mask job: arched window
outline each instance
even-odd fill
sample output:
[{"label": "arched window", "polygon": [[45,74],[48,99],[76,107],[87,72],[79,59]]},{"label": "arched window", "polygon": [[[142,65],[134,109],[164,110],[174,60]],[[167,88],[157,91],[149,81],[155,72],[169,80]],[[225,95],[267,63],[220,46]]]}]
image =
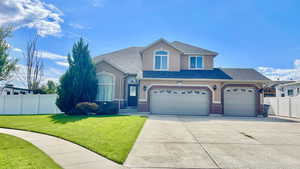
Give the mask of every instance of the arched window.
[{"label": "arched window", "polygon": [[98,81],[98,87],[97,100],[100,101],[111,101],[113,100],[114,90],[114,76],[112,74],[106,73],[101,73],[97,75]]},{"label": "arched window", "polygon": [[159,51],[155,51],[154,54],[154,69],[157,70],[168,70],[168,60],[169,55],[168,51],[160,50]]}]

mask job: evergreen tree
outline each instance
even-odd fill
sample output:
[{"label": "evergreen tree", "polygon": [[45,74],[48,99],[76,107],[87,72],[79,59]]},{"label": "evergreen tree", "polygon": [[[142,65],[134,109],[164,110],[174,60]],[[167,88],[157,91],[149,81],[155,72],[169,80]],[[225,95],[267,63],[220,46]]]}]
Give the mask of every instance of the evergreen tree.
[{"label": "evergreen tree", "polygon": [[96,72],[95,67],[90,56],[88,48],[88,44],[85,44],[82,37],[78,42],[74,44],[72,51],[72,55],[69,54],[68,57],[69,67],[65,74],[60,78],[60,84],[57,89],[58,97],[56,101],[57,106],[59,107],[61,111],[67,114],[74,114],[75,112],[74,110],[77,103],[82,102],[92,102],[95,100],[97,92],[97,85]]},{"label": "evergreen tree", "polygon": [[9,59],[8,50],[9,50],[9,46],[6,40],[6,38],[10,36],[11,34],[12,29],[11,27],[3,28],[5,27],[0,27],[0,82],[3,81],[4,81],[10,78],[11,72],[15,70],[17,61],[16,59]]}]

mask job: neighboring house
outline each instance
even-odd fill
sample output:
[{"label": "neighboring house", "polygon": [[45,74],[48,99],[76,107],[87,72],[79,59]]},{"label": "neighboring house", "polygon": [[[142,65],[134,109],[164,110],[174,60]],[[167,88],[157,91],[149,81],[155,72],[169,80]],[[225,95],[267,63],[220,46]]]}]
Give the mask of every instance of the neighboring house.
[{"label": "neighboring house", "polygon": [[24,95],[29,94],[33,94],[33,91],[28,89],[23,88],[15,87],[14,86],[10,84],[6,84],[4,87],[0,88],[0,95],[17,95],[21,94]]},{"label": "neighboring house", "polygon": [[296,82],[294,81],[271,81],[271,82],[265,85],[264,88],[264,97],[276,97],[276,87],[282,84],[290,83],[292,82]]},{"label": "neighboring house", "polygon": [[300,81],[295,81],[297,82],[293,82],[279,85],[276,87],[276,96],[279,97],[292,97],[300,95]]},{"label": "neighboring house", "polygon": [[270,81],[270,80],[253,69],[229,68],[214,68],[214,60],[218,53],[188,44],[176,41],[170,43],[164,39],[160,39],[145,47],[131,47],[95,57],[94,60],[96,64],[97,74],[99,81],[97,101],[112,101],[119,104],[120,108],[133,107],[142,112],[150,112],[154,114],[172,114],[195,115],[206,115],[215,114],[239,116],[254,116],[262,114],[263,110],[263,84]]}]

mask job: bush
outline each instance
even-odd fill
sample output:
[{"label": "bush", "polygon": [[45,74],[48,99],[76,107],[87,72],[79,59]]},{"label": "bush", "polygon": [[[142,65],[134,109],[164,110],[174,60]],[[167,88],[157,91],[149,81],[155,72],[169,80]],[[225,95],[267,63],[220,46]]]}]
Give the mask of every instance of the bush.
[{"label": "bush", "polygon": [[99,110],[96,113],[96,114],[101,115],[108,115],[117,114],[118,112],[118,105],[112,102],[103,102],[100,106]]},{"label": "bush", "polygon": [[95,103],[85,102],[80,102],[82,103],[78,103],[75,107],[75,110],[74,114],[87,115],[89,113],[95,113],[99,110],[99,106]]}]

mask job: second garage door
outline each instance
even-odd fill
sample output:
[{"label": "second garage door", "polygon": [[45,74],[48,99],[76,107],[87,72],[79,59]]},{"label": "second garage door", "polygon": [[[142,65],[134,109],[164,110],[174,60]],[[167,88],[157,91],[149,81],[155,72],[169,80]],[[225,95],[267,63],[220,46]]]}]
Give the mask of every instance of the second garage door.
[{"label": "second garage door", "polygon": [[169,114],[192,115],[208,115],[209,113],[210,101],[210,94],[207,90],[203,89],[196,90],[182,89],[153,89],[150,93],[150,109],[151,113],[156,114]]},{"label": "second garage door", "polygon": [[250,87],[227,87],[224,91],[224,115],[235,116],[255,116],[256,114],[256,100],[255,89]]}]

